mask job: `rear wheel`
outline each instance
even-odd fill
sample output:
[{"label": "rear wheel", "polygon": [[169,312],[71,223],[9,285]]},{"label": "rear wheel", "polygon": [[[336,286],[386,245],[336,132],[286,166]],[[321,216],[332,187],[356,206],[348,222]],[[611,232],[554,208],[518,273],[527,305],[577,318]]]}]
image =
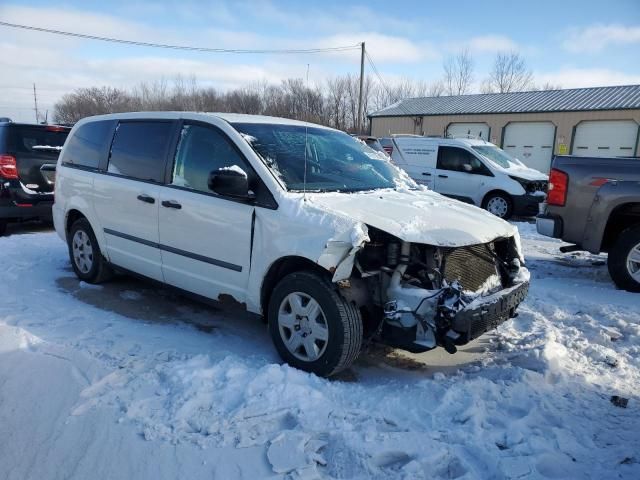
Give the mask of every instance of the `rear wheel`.
[{"label": "rear wheel", "polygon": [[283,278],[275,288],[271,296],[268,309],[269,329],[275,346],[283,360],[295,367],[322,376],[331,376],[349,367],[359,354],[362,342],[362,321],[358,309],[343,298],[338,292],[337,287],[326,278],[314,272],[303,271],[290,274]]},{"label": "rear wheel", "polygon": [[108,279],[113,275],[113,271],[104,258],[102,254],[94,233],[88,221],[84,218],[80,218],[73,223],[68,235],[68,242],[69,254],[73,269],[77,276],[82,280],[88,283],[100,283]]},{"label": "rear wheel", "polygon": [[640,226],[636,226],[624,230],[619,236],[609,252],[608,261],[608,269],[613,280],[619,288],[633,292],[640,292]]},{"label": "rear wheel", "polygon": [[499,193],[490,193],[485,199],[483,203],[483,208],[502,219],[509,219],[513,212],[513,201],[507,194]]}]

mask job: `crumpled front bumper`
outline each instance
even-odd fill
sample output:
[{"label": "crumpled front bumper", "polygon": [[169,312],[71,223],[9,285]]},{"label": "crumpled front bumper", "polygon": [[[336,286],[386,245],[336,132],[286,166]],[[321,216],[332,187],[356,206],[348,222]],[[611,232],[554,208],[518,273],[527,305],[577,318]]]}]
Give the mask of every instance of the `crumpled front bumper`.
[{"label": "crumpled front bumper", "polygon": [[481,297],[457,312],[451,323],[451,329],[459,334],[454,343],[458,345],[463,345],[487,332],[493,329],[510,318],[514,317],[517,307],[526,297],[529,287],[529,282],[525,281],[486,297]]}]

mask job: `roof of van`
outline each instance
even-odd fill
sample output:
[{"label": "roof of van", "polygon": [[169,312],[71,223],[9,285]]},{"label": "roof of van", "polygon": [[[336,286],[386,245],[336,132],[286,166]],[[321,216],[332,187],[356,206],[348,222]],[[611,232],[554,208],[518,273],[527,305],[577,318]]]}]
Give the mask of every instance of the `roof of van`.
[{"label": "roof of van", "polygon": [[259,115],[215,112],[177,111],[144,111],[142,112],[135,112],[117,113],[88,117],[80,121],[90,120],[96,120],[133,119],[179,119],[183,118],[207,120],[208,117],[216,117],[224,120],[230,123],[251,123],[274,124],[298,126],[304,126],[316,128],[330,129],[329,127],[307,122],[285,118]]},{"label": "roof of van", "polygon": [[469,146],[494,145],[489,142],[484,140],[475,138],[457,137],[431,137],[415,136],[394,136],[395,140],[427,141],[435,143],[457,144],[461,144]]}]

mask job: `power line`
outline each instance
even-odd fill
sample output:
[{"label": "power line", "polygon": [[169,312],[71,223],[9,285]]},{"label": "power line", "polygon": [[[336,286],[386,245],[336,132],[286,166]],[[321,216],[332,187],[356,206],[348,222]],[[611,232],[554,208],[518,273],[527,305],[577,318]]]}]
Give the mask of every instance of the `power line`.
[{"label": "power line", "polygon": [[70,32],[0,21],[0,26],[65,36],[116,43],[130,45],[188,51],[211,53],[259,54],[310,54],[317,53],[347,51],[362,48],[360,43],[354,45],[334,47],[303,49],[228,49],[190,46],[180,45],[162,44],[122,39]]},{"label": "power line", "polygon": [[[376,75],[382,86],[388,95],[390,100],[395,100],[390,90],[384,81],[384,80],[378,70],[368,52],[369,51],[365,51],[366,56],[369,64],[371,68]],[[397,102],[397,107],[401,110],[406,114],[411,116],[415,116],[415,114],[410,112],[403,104],[400,98]]]},{"label": "power line", "polygon": [[370,65],[372,70],[375,74],[380,82],[382,86],[385,90],[390,99],[392,99],[392,96],[390,91],[379,72],[374,63],[368,51],[365,51],[365,55],[369,64]]}]

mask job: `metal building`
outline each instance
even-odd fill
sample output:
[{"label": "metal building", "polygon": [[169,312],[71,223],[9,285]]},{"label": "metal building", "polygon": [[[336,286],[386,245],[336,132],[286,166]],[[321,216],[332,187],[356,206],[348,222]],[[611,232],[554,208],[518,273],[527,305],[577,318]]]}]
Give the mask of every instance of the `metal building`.
[{"label": "metal building", "polygon": [[544,172],[548,171],[553,154],[571,154],[585,156],[638,156],[640,152],[640,85],[602,87],[509,93],[415,98],[406,99],[369,115],[371,134],[378,137],[404,133],[432,136],[472,134],[491,141],[532,167]]}]

